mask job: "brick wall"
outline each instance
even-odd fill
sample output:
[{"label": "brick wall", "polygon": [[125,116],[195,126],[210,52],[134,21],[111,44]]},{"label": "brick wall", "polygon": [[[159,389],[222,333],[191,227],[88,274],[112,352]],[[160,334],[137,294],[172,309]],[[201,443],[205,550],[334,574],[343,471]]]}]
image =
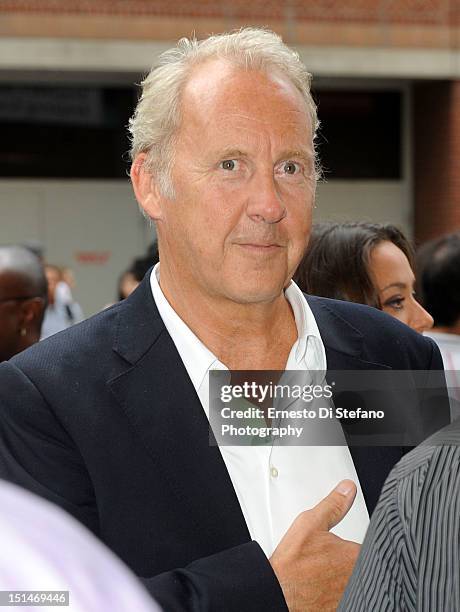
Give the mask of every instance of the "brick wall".
[{"label": "brick wall", "polygon": [[414,220],[415,238],[419,244],[426,240],[460,228],[460,81],[426,83],[415,85],[413,98],[414,142]]},{"label": "brick wall", "polygon": [[151,15],[210,17],[267,18],[293,18],[302,20],[325,21],[395,22],[410,23],[445,23],[458,18],[456,0],[447,1],[443,0],[288,0],[283,1],[277,0],[233,0],[227,2],[218,2],[212,0],[119,0],[0,0],[0,12],[34,12],[49,13]]},{"label": "brick wall", "polygon": [[281,33],[288,42],[300,44],[343,44],[360,46],[419,47],[450,47],[459,37],[460,15],[459,0],[231,0],[227,1],[199,0],[0,0],[0,36],[35,36],[96,38],[155,39],[173,39],[196,30],[198,34],[228,30],[245,25],[267,26]]}]

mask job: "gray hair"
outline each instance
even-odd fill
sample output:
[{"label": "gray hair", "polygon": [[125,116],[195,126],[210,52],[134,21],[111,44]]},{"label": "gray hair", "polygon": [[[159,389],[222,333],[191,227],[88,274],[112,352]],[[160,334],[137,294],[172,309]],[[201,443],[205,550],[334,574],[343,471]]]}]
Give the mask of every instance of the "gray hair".
[{"label": "gray hair", "polygon": [[129,126],[131,138],[131,160],[141,153],[146,153],[147,169],[156,175],[159,187],[164,196],[174,198],[174,192],[171,178],[174,150],[174,136],[180,125],[180,110],[181,94],[193,67],[211,58],[225,59],[247,70],[255,70],[267,72],[274,69],[282,72],[300,92],[305,100],[312,124],[313,139],[319,125],[316,108],[310,92],[311,76],[300,59],[298,54],[285,45],[280,36],[268,30],[248,27],[234,32],[211,36],[204,40],[198,41],[194,38],[182,38],[175,47],[161,54],[158,63],[142,82],[142,93]]}]

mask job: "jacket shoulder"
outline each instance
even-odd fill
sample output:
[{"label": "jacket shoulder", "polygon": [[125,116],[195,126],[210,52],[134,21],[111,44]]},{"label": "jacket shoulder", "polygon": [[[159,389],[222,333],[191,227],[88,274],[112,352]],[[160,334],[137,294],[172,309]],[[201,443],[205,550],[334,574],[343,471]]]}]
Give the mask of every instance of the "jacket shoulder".
[{"label": "jacket shoulder", "polygon": [[56,374],[77,369],[90,369],[108,362],[114,354],[112,349],[119,320],[119,315],[122,303],[110,307],[69,328],[51,336],[37,343],[11,359],[11,363],[26,373],[37,374],[52,371]]},{"label": "jacket shoulder", "polygon": [[332,333],[337,334],[343,333],[346,326],[353,328],[354,332],[362,337],[363,354],[373,361],[376,356],[384,356],[393,369],[426,369],[431,368],[442,369],[442,360],[437,347],[432,340],[415,331],[397,319],[375,308],[366,305],[320,297],[305,295],[307,300],[315,316],[322,336],[332,337]]}]

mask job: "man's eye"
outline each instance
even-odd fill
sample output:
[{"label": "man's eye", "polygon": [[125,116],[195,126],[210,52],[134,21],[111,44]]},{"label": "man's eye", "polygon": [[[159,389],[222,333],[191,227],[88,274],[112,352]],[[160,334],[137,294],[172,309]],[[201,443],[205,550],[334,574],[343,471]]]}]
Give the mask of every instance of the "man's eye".
[{"label": "man's eye", "polygon": [[292,161],[288,161],[284,163],[283,167],[283,171],[287,174],[293,175],[297,173],[300,169],[299,164],[296,163]]},{"label": "man's eye", "polygon": [[236,169],[237,164],[236,160],[230,159],[229,160],[225,160],[220,163],[220,167],[225,170],[230,171],[232,171]]}]

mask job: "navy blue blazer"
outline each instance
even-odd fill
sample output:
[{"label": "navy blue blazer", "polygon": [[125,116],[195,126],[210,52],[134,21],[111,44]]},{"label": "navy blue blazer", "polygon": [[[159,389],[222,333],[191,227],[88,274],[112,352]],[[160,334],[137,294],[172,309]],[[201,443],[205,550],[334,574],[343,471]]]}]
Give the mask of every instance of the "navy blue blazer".
[{"label": "navy blue blazer", "polygon": [[[0,477],[15,482],[61,506],[92,530],[131,567],[165,610],[259,611],[287,609],[278,581],[258,543],[252,541],[228,473],[218,448],[209,444],[208,421],[181,360],[152,299],[148,275],[131,297],[74,327],[36,345],[0,366]],[[363,306],[308,296],[325,345],[328,369],[442,369],[441,357],[435,344],[380,311]],[[386,475],[404,451],[400,448],[358,448],[351,451],[369,510],[373,510]]]}]

